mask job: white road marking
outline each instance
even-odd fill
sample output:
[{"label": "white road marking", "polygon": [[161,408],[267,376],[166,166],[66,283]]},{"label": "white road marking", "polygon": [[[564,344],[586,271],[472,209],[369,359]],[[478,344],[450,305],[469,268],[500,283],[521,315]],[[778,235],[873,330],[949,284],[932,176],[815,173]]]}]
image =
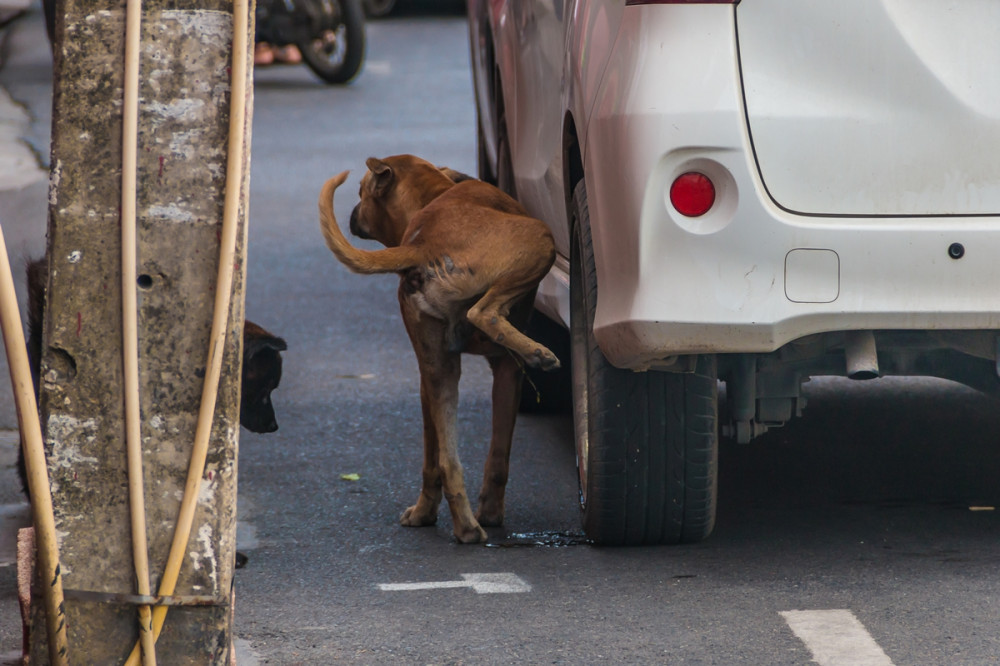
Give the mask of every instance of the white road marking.
[{"label": "white road marking", "polygon": [[521,593],[531,591],[531,586],[517,576],[509,573],[479,574],[461,574],[463,580],[457,581],[449,581],[417,583],[379,584],[379,589],[383,591],[403,591],[456,588],[471,588],[478,594],[505,593]]},{"label": "white road marking", "polygon": [[811,653],[815,662],[823,666],[892,666],[892,662],[856,617],[848,610],[817,610],[813,611],[786,611],[780,613],[798,638],[803,641]]}]

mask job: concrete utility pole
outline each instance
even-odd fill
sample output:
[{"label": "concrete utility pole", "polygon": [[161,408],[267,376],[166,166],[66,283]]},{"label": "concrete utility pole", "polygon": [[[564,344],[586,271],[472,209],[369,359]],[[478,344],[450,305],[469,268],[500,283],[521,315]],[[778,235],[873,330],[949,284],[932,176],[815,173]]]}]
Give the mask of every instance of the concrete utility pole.
[{"label": "concrete utility pole", "polygon": [[[49,277],[42,353],[40,410],[47,447],[66,601],[70,663],[79,664],[123,664],[139,638],[137,586],[133,560],[123,392],[121,216],[125,3],[106,0],[66,0],[57,4],[49,232],[48,237]],[[151,591],[156,596],[162,582],[186,483],[208,362],[227,175],[233,162],[228,160],[234,2],[147,0],[143,3],[140,34],[137,177],[137,258],[139,385],[143,476]],[[230,601],[235,552],[237,456],[242,321],[252,68],[246,67],[248,105],[238,177],[239,229],[218,399],[191,532],[171,603],[156,649],[161,665],[228,663],[232,623]],[[33,663],[47,663],[42,611],[36,604],[31,635]],[[244,56],[249,64],[253,46],[252,1]]]}]

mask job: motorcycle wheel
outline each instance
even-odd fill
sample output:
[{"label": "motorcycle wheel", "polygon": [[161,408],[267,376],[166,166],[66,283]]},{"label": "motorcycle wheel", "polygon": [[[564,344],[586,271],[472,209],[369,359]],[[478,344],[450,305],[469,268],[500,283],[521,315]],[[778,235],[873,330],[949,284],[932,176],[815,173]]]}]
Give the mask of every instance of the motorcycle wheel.
[{"label": "motorcycle wheel", "polygon": [[321,17],[321,21],[315,22],[309,38],[299,41],[297,45],[307,66],[322,80],[330,84],[340,84],[349,82],[359,74],[364,59],[365,41],[364,16],[360,0],[312,0],[315,12]]},{"label": "motorcycle wheel", "polygon": [[389,15],[395,7],[396,0],[363,0],[362,3],[366,16],[370,18],[381,18]]}]

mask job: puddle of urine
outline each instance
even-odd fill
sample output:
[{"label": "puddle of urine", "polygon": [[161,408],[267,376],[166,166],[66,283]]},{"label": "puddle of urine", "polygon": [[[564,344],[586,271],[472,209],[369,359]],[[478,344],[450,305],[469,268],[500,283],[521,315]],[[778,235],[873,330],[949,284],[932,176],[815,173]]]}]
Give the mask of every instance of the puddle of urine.
[{"label": "puddle of urine", "polygon": [[570,532],[527,532],[523,533],[513,533],[508,535],[500,541],[490,541],[486,543],[486,547],[499,548],[533,547],[556,548],[584,545],[592,545],[592,541],[586,538],[585,534]]}]

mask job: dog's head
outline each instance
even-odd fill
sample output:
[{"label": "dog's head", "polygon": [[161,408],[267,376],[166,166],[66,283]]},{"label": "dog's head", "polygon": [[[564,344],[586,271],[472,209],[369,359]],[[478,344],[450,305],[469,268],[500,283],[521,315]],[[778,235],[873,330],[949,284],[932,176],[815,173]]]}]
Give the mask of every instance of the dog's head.
[{"label": "dog's head", "polygon": [[459,178],[469,178],[448,168],[439,168],[428,162],[412,155],[398,155],[382,159],[370,158],[365,162],[368,170],[362,178],[359,193],[360,200],[351,215],[350,230],[356,237],[378,241],[387,247],[398,246],[402,241],[404,232],[412,216],[435,198],[455,184],[452,174]]},{"label": "dog's head", "polygon": [[244,325],[244,340],[240,421],[243,426],[252,432],[262,433],[275,432],[278,428],[270,394],[280,383],[282,368],[282,359],[280,353],[288,348],[283,339],[273,335],[254,323],[247,321]]}]

